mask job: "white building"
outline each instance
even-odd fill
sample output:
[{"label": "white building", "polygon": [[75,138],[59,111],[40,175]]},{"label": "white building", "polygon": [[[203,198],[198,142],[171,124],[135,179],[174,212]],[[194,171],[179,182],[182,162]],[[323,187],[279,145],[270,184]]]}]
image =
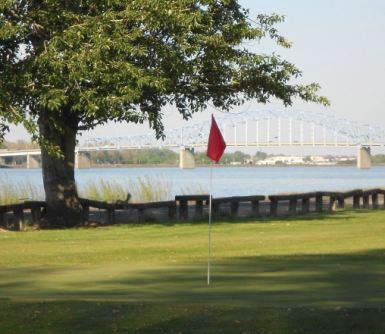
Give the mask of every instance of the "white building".
[{"label": "white building", "polygon": [[304,164],[304,157],[298,156],[273,156],[275,157],[270,157],[264,160],[256,161],[256,165],[262,166],[275,165],[280,164],[293,165]]}]

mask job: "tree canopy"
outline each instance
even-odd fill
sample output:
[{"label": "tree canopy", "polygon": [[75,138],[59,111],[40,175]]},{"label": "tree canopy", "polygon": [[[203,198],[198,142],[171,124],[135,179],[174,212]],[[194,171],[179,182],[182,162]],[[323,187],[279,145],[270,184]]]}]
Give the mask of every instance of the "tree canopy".
[{"label": "tree canopy", "polygon": [[248,12],[234,0],[6,0],[0,2],[0,134],[5,132],[9,123],[22,124],[42,148],[43,176],[49,208],[60,202],[64,207],[78,205],[73,171],[76,136],[80,131],[91,129],[108,121],[141,123],[148,122],[158,138],[163,137],[162,107],[172,105],[187,119],[211,103],[217,108],[226,111],[250,98],[265,104],[273,96],[289,106],[296,97],[306,101],[327,103],[326,99],[317,95],[319,86],[313,83],[308,85],[296,84],[294,79],[301,76],[301,71],[277,55],[253,53],[245,46],[245,42],[270,38],[283,47],[290,47],[290,43],[277,32],[276,25],[284,19],[278,15],[260,15],[252,21]]},{"label": "tree canopy", "polygon": [[248,12],[233,0],[170,0],[166,1],[148,0],[127,1],[99,0],[70,1],[66,0],[4,0],[0,6],[0,112],[3,122],[24,124],[30,133],[39,137],[39,130],[35,120],[44,116],[58,132],[63,131],[63,120],[71,118],[79,130],[90,129],[109,120],[133,122],[143,122],[148,120],[158,136],[162,135],[162,107],[172,103],[187,119],[196,111],[204,109],[210,100],[217,108],[228,110],[233,105],[252,98],[264,103],[273,95],[289,106],[294,97],[320,102],[326,101],[315,95],[319,85],[311,84],[306,86],[291,84],[291,80],[302,74],[295,66],[276,55],[254,54],[241,44],[247,40],[254,40],[269,36],[285,48],[291,45],[279,34],[274,26],[284,18],[277,15],[259,15],[255,23],[248,17]]}]

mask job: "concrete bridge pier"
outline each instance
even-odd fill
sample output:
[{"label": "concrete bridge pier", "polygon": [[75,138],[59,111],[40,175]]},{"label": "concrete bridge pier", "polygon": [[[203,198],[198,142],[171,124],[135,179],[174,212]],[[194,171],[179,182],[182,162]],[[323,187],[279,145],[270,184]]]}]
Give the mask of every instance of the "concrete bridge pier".
[{"label": "concrete bridge pier", "polygon": [[75,169],[86,169],[91,168],[91,161],[90,156],[88,153],[80,152],[76,151],[78,152],[75,152]]},{"label": "concrete bridge pier", "polygon": [[371,167],[371,152],[370,147],[360,147],[358,148],[357,163],[357,168],[362,169],[370,169]]},{"label": "concrete bridge pier", "polygon": [[195,163],[194,150],[195,149],[191,148],[182,147],[180,150],[180,168],[183,169],[191,169],[195,168]]},{"label": "concrete bridge pier", "polygon": [[27,154],[26,159],[26,168],[28,169],[32,169],[41,168],[40,162],[36,157],[35,155]]}]

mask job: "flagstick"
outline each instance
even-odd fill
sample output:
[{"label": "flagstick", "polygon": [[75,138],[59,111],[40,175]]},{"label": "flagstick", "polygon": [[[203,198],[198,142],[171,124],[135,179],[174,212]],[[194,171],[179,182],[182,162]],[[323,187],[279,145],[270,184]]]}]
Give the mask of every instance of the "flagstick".
[{"label": "flagstick", "polygon": [[210,169],[210,186],[209,191],[210,195],[209,202],[209,216],[208,235],[208,263],[207,280],[207,284],[209,287],[210,283],[210,276],[211,248],[211,231],[212,211],[212,175],[213,165],[211,162]]}]

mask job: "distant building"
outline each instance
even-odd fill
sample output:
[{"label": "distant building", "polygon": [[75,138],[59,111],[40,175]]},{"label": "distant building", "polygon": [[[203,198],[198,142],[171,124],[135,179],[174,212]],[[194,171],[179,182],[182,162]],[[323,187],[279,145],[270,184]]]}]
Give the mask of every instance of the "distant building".
[{"label": "distant building", "polygon": [[256,162],[256,165],[262,166],[273,165],[282,164],[289,165],[293,165],[304,164],[304,157],[296,156],[275,156],[262,160]]},{"label": "distant building", "polygon": [[265,159],[255,162],[255,165],[260,166],[289,165],[287,166],[294,165],[312,165],[327,166],[334,165],[338,164],[342,162],[349,162],[355,159],[355,157],[341,156],[336,157],[328,156],[323,156],[319,155],[309,156],[301,157],[303,156],[286,156],[280,155],[282,156],[272,156]]}]

